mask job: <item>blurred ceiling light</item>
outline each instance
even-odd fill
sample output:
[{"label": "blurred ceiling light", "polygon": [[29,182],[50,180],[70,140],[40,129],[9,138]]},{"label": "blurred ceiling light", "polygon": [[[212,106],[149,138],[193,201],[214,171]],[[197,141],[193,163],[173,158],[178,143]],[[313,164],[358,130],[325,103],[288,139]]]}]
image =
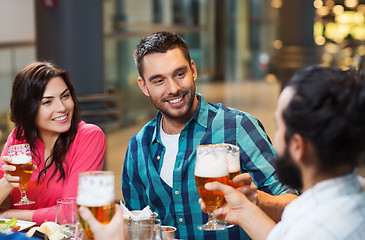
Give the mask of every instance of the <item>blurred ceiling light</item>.
[{"label": "blurred ceiling light", "polygon": [[271,0],[271,6],[274,8],[281,8],[283,4],[282,0]]},{"label": "blurred ceiling light", "polygon": [[325,16],[329,14],[330,10],[328,7],[324,6],[320,8],[317,8],[316,11],[317,15],[321,16],[321,17]]},{"label": "blurred ceiling light", "polygon": [[318,37],[314,37],[316,38],[314,39],[316,44],[322,46],[320,45],[324,45],[326,42],[326,41],[325,37],[321,36],[316,36]]},{"label": "blurred ceiling light", "polygon": [[358,4],[358,0],[345,0],[344,3],[346,7],[351,8],[355,8]]},{"label": "blurred ceiling light", "polygon": [[327,8],[331,9],[335,6],[335,2],[332,0],[326,0],[324,3],[326,7],[329,7]]},{"label": "blurred ceiling light", "polygon": [[319,22],[315,22],[314,25],[313,29],[313,33],[315,37],[322,36],[323,36],[323,30],[324,28],[323,23]]},{"label": "blurred ceiling light", "polygon": [[276,49],[281,49],[283,45],[281,40],[275,40],[272,45],[274,45],[272,46]]},{"label": "blurred ceiling light", "polygon": [[318,9],[322,7],[323,5],[323,1],[321,0],[315,0],[313,3],[314,7]]},{"label": "blurred ceiling light", "polygon": [[340,5],[335,5],[332,10],[335,15],[340,14],[344,12],[344,7]]},{"label": "blurred ceiling light", "polygon": [[365,40],[365,26],[363,25],[358,24],[353,27],[351,31],[351,35],[352,35],[354,39],[363,40]]}]

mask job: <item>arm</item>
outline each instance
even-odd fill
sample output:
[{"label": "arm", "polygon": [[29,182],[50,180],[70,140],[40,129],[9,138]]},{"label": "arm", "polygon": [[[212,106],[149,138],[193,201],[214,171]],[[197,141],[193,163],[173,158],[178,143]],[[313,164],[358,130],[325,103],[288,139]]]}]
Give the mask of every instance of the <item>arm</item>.
[{"label": "arm", "polygon": [[262,191],[258,190],[257,193],[257,206],[259,207],[269,216],[276,222],[280,222],[282,213],[283,212],[285,207],[293,200],[298,197],[297,195],[288,193],[289,194],[275,195],[271,195]]},{"label": "arm", "polygon": [[247,173],[243,173],[235,177],[233,180],[235,183],[239,183],[240,187],[241,188],[237,189],[237,190],[246,195],[248,199],[259,207],[269,216],[276,222],[280,221],[282,213],[286,205],[288,204],[298,196],[294,194],[271,195],[262,191],[257,189],[256,185],[253,182],[251,175]]},{"label": "arm", "polygon": [[[66,176],[65,183],[62,190],[62,197],[77,197],[78,177],[80,172],[101,170],[105,159],[106,142],[106,138],[103,132],[98,128],[94,129],[88,129],[84,131],[80,131],[79,134],[72,144],[66,157]],[[55,202],[54,206],[38,209],[34,212],[32,220],[38,224],[42,223],[46,220],[54,221],[56,214],[57,207]]]},{"label": "arm", "polygon": [[[222,206],[213,212],[214,218],[220,221],[233,223],[242,227],[252,239],[266,239],[269,234],[275,226],[275,222],[269,217],[259,208],[254,204],[244,195],[240,192],[227,185],[222,184],[217,182],[213,182],[205,184],[205,188],[212,191],[220,191],[224,193],[226,201]],[[206,212],[206,208],[201,198],[199,202],[203,211]]]}]

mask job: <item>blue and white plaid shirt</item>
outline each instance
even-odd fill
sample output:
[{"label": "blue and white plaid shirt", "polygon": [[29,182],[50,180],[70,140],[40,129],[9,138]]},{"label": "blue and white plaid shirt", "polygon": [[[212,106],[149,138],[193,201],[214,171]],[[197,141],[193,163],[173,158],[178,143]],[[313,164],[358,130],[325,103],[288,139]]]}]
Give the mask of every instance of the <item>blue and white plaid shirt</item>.
[{"label": "blue and white plaid shirt", "polygon": [[132,210],[140,210],[149,205],[153,211],[157,212],[163,224],[178,227],[175,238],[186,239],[250,239],[240,227],[236,226],[223,231],[200,231],[196,227],[207,222],[207,214],[203,213],[198,202],[199,196],[196,187],[194,174],[196,151],[197,146],[201,144],[222,143],[230,143],[240,146],[241,172],[249,172],[260,190],[276,195],[291,191],[283,186],[276,178],[274,166],[274,157],[275,153],[270,141],[261,123],[251,115],[219,104],[208,103],[201,95],[197,93],[199,103],[192,117],[181,132],[179,137],[178,150],[173,175],[173,187],[168,186],[160,177],[160,172],[162,165],[165,148],[161,142],[159,128],[162,115],[158,112],[156,118],[145,125],[130,141],[125,158],[122,177],[122,190],[126,207]]}]

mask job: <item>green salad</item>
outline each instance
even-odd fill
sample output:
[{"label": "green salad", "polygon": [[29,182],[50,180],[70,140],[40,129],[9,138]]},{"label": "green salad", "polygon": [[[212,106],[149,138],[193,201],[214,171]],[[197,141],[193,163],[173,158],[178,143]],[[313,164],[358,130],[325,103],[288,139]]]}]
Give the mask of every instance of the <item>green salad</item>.
[{"label": "green salad", "polygon": [[17,220],[16,218],[12,218],[12,219],[8,221],[0,220],[0,232],[2,233],[9,234],[15,231],[18,231],[20,227],[18,226],[17,228],[16,223],[17,225]]}]

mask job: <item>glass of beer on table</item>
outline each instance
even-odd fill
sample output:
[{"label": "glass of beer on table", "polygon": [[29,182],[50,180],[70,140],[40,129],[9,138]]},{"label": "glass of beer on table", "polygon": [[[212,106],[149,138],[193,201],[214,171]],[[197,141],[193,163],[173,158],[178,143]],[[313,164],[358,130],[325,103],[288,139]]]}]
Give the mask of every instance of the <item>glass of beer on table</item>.
[{"label": "glass of beer on table", "polygon": [[8,146],[8,155],[11,159],[11,163],[8,164],[16,167],[16,171],[9,171],[8,173],[13,176],[19,176],[19,189],[21,194],[21,198],[19,202],[14,204],[16,206],[34,204],[35,202],[28,199],[26,194],[26,190],[30,181],[33,171],[32,155],[31,154],[30,145],[26,143],[27,144],[12,145]]},{"label": "glass of beer on table", "polygon": [[[114,178],[114,173],[109,171],[92,171],[90,172],[86,172],[80,173],[79,178],[77,198],[77,203],[78,207],[83,206],[89,208],[90,210],[98,221],[104,224],[108,224],[111,220],[115,212],[115,201]],[[88,225],[79,215],[79,219],[84,232],[84,238],[89,239],[94,239],[93,235]]]},{"label": "glass of beer on table", "polygon": [[227,185],[228,181],[228,175],[229,175],[227,163],[227,150],[225,145],[219,144],[211,144],[209,145],[199,145],[197,149],[195,171],[195,179],[197,187],[198,192],[200,196],[204,202],[207,209],[208,215],[208,222],[202,226],[198,226],[198,229],[203,230],[213,231],[218,230],[223,230],[227,228],[226,225],[218,222],[213,218],[212,213],[215,209],[219,208],[223,201],[224,197],[223,193],[216,191],[210,191],[205,188],[205,183],[217,181]]}]

